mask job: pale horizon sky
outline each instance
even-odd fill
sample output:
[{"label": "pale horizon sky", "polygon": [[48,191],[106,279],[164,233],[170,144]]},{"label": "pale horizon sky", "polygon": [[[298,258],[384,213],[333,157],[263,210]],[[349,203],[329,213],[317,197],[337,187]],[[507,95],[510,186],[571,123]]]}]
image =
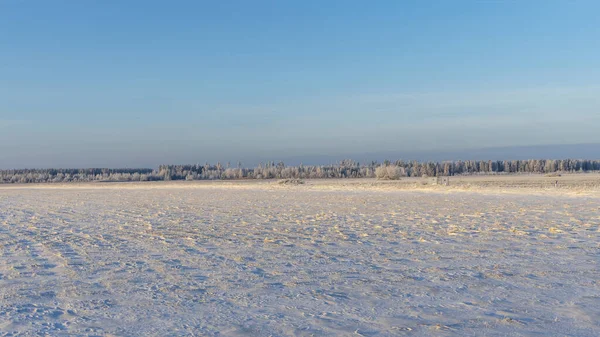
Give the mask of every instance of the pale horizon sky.
[{"label": "pale horizon sky", "polygon": [[153,166],[166,163],[188,163],[323,156],[336,157],[385,152],[410,153],[421,151],[449,152],[483,148],[559,144],[600,143],[600,13],[600,3],[593,1],[538,1],[518,2],[464,1],[449,2],[385,1],[220,2],[188,1],[34,1],[0,0],[0,168],[39,167],[118,167]]}]

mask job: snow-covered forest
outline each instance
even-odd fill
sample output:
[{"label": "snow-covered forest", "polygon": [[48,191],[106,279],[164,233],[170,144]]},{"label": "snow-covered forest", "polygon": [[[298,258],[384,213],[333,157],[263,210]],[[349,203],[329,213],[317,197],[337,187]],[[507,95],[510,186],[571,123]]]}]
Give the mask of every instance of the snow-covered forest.
[{"label": "snow-covered forest", "polygon": [[350,160],[346,160],[330,165],[309,165],[287,166],[282,162],[268,162],[252,168],[244,168],[240,162],[234,166],[230,164],[178,165],[162,165],[157,169],[144,168],[118,169],[93,168],[89,169],[20,169],[0,171],[0,183],[54,183],[104,181],[138,181],[183,180],[284,179],[292,178],[307,179],[340,178],[379,178],[398,179],[402,177],[444,176],[484,174],[511,174],[524,173],[547,174],[600,171],[600,160],[583,160],[575,159],[553,160],[535,160],[489,161],[452,161],[444,162],[392,161],[361,163]]}]

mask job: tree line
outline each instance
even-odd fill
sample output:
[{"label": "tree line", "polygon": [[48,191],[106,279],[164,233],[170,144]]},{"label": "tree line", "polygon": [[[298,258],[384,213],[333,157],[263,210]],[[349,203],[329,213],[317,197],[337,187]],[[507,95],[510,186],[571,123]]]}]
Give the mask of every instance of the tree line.
[{"label": "tree line", "polygon": [[163,180],[155,175],[155,171],[148,168],[126,169],[89,168],[87,169],[26,169],[0,170],[0,183],[55,183],[78,182],[107,181],[138,181]]},{"label": "tree line", "polygon": [[402,177],[444,176],[488,174],[524,174],[528,173],[543,174],[600,171],[600,160],[585,160],[573,159],[555,160],[533,160],[475,161],[471,160],[438,162],[398,161],[371,162],[362,164],[351,160],[344,160],[332,165],[309,165],[287,166],[282,162],[272,162],[262,163],[253,168],[243,168],[240,162],[235,166],[228,164],[164,165],[155,170],[147,168],[129,169],[111,169],[101,168],[79,169],[34,169],[0,170],[0,183],[42,183],[134,181],[206,180],[261,179],[315,179],[338,178],[367,178],[398,179]]}]

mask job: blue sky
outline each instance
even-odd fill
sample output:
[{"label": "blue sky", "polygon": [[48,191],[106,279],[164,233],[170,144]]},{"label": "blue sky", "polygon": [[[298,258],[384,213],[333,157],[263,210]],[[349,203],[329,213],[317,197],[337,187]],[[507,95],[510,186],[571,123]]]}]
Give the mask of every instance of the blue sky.
[{"label": "blue sky", "polygon": [[487,147],[548,144],[600,143],[600,1],[128,1],[48,1],[0,0],[0,168],[66,166],[153,166],[163,163],[186,163],[286,158],[315,155],[348,155],[369,152],[447,151]]}]

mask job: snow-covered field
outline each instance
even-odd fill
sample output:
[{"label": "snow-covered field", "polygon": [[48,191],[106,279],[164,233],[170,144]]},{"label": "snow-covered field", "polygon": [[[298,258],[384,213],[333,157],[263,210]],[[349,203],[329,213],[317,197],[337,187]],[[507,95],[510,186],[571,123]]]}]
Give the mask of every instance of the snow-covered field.
[{"label": "snow-covered field", "polygon": [[433,336],[504,336],[509,335],[600,336],[600,200],[599,196],[536,192],[505,193],[457,191],[451,189],[419,190],[331,185],[281,186],[269,183],[147,183],[1,187],[0,197],[0,336],[214,336],[391,336],[404,335]]}]

